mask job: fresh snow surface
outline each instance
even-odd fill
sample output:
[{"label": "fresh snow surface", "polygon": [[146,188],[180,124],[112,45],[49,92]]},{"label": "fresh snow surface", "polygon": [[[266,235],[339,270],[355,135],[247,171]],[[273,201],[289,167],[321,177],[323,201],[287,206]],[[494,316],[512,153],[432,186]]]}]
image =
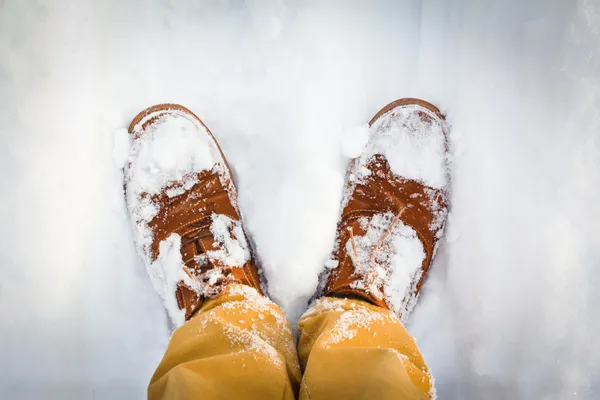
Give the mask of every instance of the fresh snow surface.
[{"label": "fresh snow surface", "polygon": [[294,323],[305,308],[333,244],[346,164],[364,142],[364,126],[384,104],[401,97],[420,97],[440,107],[448,116],[452,157],[451,214],[432,271],[408,323],[432,371],[440,399],[594,399],[600,396],[600,257],[600,5],[598,0],[393,0],[356,1],[212,0],[92,1],[3,1],[0,10],[0,271],[0,399],[144,399],[147,383],[168,343],[172,325],[136,251],[124,200],[122,171],[128,139],[123,132],[137,112],[155,103],[180,102],[199,115],[219,140],[237,178],[241,209],[269,281],[270,293]]}]

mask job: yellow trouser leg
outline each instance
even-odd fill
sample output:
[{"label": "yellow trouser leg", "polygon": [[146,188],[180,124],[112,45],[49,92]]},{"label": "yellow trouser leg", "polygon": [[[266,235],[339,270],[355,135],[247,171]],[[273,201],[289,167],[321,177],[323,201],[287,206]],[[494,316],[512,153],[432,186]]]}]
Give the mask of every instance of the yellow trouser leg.
[{"label": "yellow trouser leg", "polygon": [[149,385],[148,396],[149,400],[170,399],[262,399],[292,400],[298,390],[300,373],[291,331],[285,318],[278,306],[258,294],[255,290],[245,286],[231,284],[219,298],[205,302],[195,316],[174,332],[166,352]]},{"label": "yellow trouser leg", "polygon": [[432,395],[432,379],[415,342],[392,312],[359,300],[332,298],[321,298],[300,319],[298,327],[299,339],[298,352],[302,366],[306,366],[301,385],[300,400],[334,400],[338,399],[351,400],[398,400],[429,399]]}]

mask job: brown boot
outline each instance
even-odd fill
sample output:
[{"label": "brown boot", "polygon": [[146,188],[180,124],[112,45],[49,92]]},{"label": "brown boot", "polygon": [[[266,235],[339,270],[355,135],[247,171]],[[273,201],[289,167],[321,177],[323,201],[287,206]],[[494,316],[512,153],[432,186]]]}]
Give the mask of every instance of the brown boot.
[{"label": "brown boot", "polygon": [[356,297],[364,299],[373,304],[393,310],[402,320],[406,318],[414,305],[436,250],[436,244],[442,235],[447,215],[447,194],[449,179],[446,166],[447,156],[446,127],[444,118],[436,107],[424,101],[415,99],[402,99],[389,104],[376,114],[369,124],[369,140],[361,155],[352,161],[347,171],[341,216],[338,222],[336,242],[323,280],[324,286],[320,291],[320,296]]},{"label": "brown boot", "polygon": [[162,297],[175,325],[181,325],[201,306],[203,299],[218,296],[225,285],[231,282],[238,282],[252,287],[262,294],[261,283],[255,260],[245,234],[238,205],[237,194],[227,162],[215,138],[199,118],[183,106],[172,104],[161,104],[149,108],[136,115],[129,128],[132,144],[125,172],[125,188],[127,205],[131,216],[137,248],[144,261],[156,289]]}]

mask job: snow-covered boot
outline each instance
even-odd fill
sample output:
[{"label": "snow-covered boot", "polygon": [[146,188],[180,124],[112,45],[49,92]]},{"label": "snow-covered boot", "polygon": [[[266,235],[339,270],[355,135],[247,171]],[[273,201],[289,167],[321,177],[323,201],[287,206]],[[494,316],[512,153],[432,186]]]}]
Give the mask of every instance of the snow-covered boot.
[{"label": "snow-covered boot", "polygon": [[335,245],[324,276],[319,296],[343,296],[358,297],[376,305],[392,310],[402,319],[406,318],[414,305],[436,250],[436,244],[442,235],[447,215],[447,195],[448,186],[446,126],[444,117],[436,107],[424,101],[415,99],[402,99],[391,103],[376,114],[369,124],[369,139],[360,156],[354,159],[348,167]]},{"label": "snow-covered boot", "polygon": [[175,324],[180,325],[198,309],[204,298],[217,297],[228,282],[236,282],[251,286],[262,294],[260,279],[255,260],[245,234],[238,205],[237,194],[229,167],[219,145],[209,130],[197,116],[183,106],[172,104],[161,104],[146,109],[135,117],[129,128],[132,143],[125,171],[125,189],[127,206],[132,220],[137,248],[144,261],[156,289],[164,300],[168,311]]}]

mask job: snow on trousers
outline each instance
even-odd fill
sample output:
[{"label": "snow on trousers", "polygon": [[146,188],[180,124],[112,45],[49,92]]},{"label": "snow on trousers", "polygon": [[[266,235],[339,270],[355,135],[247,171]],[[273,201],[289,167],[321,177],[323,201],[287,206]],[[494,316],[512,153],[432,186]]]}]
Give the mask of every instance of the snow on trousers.
[{"label": "snow on trousers", "polygon": [[[259,399],[263,400],[278,399],[326,400],[345,399],[377,399],[381,400],[428,399],[433,391],[431,377],[415,342],[392,312],[359,300],[336,298],[321,298],[301,318],[298,325],[299,342],[296,352],[290,327],[279,307],[261,296],[249,296],[238,290],[232,290],[230,285],[217,299],[205,301],[195,316],[174,332],[165,354],[149,384],[148,395],[149,400],[184,399]],[[300,371],[300,364],[304,369],[304,375]]]}]

